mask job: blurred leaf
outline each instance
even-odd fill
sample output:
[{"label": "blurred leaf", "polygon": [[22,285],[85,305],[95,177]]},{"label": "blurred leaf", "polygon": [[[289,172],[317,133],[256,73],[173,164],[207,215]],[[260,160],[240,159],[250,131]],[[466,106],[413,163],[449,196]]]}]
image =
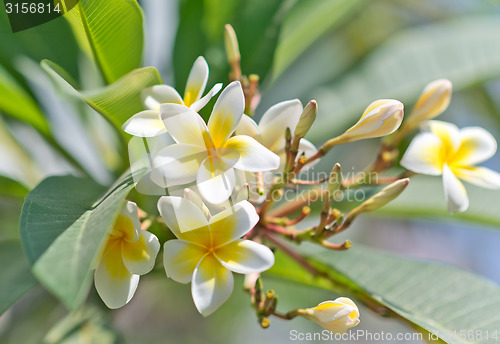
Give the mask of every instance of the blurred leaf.
[{"label": "blurred leaf", "polygon": [[76,5],[64,16],[69,22],[80,45],[94,60],[109,84],[113,82],[134,69],[139,67],[142,59],[143,37],[143,17],[141,8],[135,0],[110,0],[104,1],[82,0],[71,0],[72,2],[77,1]]},{"label": "blurred leaf", "polygon": [[29,191],[26,186],[25,186],[19,182],[10,178],[3,176],[0,175],[0,196],[10,196],[23,199]]},{"label": "blurred leaf", "polygon": [[284,21],[275,55],[273,66],[273,79],[276,79],[281,74],[305,51],[320,37],[328,31],[337,28],[350,18],[350,16],[366,2],[366,0],[332,0],[328,1],[320,0],[307,0],[298,2],[289,13]]},{"label": "blurred leaf", "polygon": [[[428,82],[438,78],[448,78],[454,83],[454,90],[459,90],[500,75],[500,23],[497,16],[477,16],[413,28],[395,36],[382,45],[358,66],[340,80],[328,87],[312,91],[320,106],[320,114],[310,133],[311,137],[318,139],[324,139],[332,135],[332,131],[339,132],[355,121],[369,103],[378,98],[393,98],[408,102],[413,102]],[[330,109],[326,114],[321,109]]]},{"label": "blurred leaf", "polygon": [[[366,303],[383,305],[402,318],[438,336],[448,343],[474,343],[485,342],[487,330],[490,335],[498,331],[500,323],[500,314],[498,310],[500,303],[500,289],[492,283],[468,272],[452,267],[421,261],[416,261],[367,249],[357,245],[351,249],[343,252],[324,252],[310,260],[326,277],[317,277],[313,279],[299,279],[293,270],[304,270],[288,257],[277,255],[277,263],[268,273],[313,286],[324,287],[324,283],[331,283],[327,289],[332,289],[341,294],[348,293],[354,294]],[[481,331],[483,337],[474,336],[476,341],[460,337],[460,330]],[[366,294],[372,299],[366,300]]]},{"label": "blurred leaf", "polygon": [[0,315],[6,310],[26,292],[36,285],[36,281],[31,272],[30,266],[20,242],[16,241],[2,241],[0,244],[0,261],[4,263],[2,268],[0,271]]},{"label": "blurred leaf", "polygon": [[[98,185],[84,179],[73,177],[54,177],[46,179],[38,188],[35,199],[25,205],[21,221],[21,226],[24,230],[23,240],[29,242],[27,250],[32,258],[41,252],[33,243],[34,233],[40,235],[51,225],[59,229],[67,227],[50,245],[34,264],[33,271],[38,280],[70,309],[74,309],[79,306],[85,297],[92,282],[92,269],[105,237],[122,207],[129,192],[134,186],[134,177],[141,177],[128,174],[121,178],[107,193],[103,198],[99,199],[97,191]],[[87,205],[92,199],[93,205],[88,207],[79,200],[85,198]],[[49,208],[42,212],[43,205],[39,203],[50,204]],[[59,203],[61,199],[66,201],[64,205]],[[49,236],[54,237],[56,233],[52,231]],[[59,220],[65,225],[58,225]],[[40,211],[32,212],[33,208]],[[143,173],[142,169],[137,174]],[[45,190],[45,195],[41,192]]]},{"label": "blurred leaf", "polygon": [[82,179],[71,176],[58,176],[47,178],[31,191],[26,198],[20,220],[20,229],[22,240],[31,264],[34,264],[58,236],[62,233],[90,209],[97,199],[104,194],[106,188],[88,179]]},{"label": "blurred leaf", "polygon": [[10,74],[0,65],[0,94],[2,95],[0,98],[0,110],[6,114],[19,120],[26,122],[45,135],[49,135],[49,126],[43,114],[34,100]]},{"label": "blurred leaf", "polygon": [[118,335],[107,326],[104,315],[95,308],[85,308],[82,310],[71,313],[59,321],[47,334],[44,339],[44,344],[96,343],[109,344],[118,342]]},{"label": "blurred leaf", "polygon": [[484,189],[470,184],[466,184],[467,191],[470,201],[469,209],[462,213],[457,213],[450,215],[445,201],[442,181],[442,177],[423,176],[411,177],[411,182],[405,191],[394,201],[377,211],[377,213],[393,216],[424,218],[439,218],[450,221],[457,220],[461,220],[493,226],[500,230],[500,204],[498,200],[500,197],[500,191]]},{"label": "blurred leaf", "polygon": [[67,93],[81,98],[90,106],[102,115],[112,123],[121,131],[121,126],[134,114],[140,111],[144,110],[140,97],[140,92],[147,87],[162,83],[161,78],[157,69],[153,67],[147,67],[134,70],[124,76],[112,84],[100,89],[85,91],[76,91],[75,86],[71,80],[66,80],[66,75],[61,67],[48,60],[44,60],[41,64],[42,67],[53,80],[56,85],[62,90]]}]

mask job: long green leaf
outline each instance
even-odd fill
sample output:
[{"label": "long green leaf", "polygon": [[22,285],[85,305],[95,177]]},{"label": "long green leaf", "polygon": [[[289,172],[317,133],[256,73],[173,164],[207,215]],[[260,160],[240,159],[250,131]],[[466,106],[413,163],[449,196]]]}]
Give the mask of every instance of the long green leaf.
[{"label": "long green leaf", "polygon": [[477,16],[413,28],[395,36],[377,48],[358,68],[330,86],[313,90],[309,95],[313,94],[320,106],[320,114],[310,133],[312,138],[325,139],[347,127],[358,119],[363,110],[369,103],[378,98],[393,98],[408,102],[414,101],[428,81],[439,78],[449,78],[453,83],[456,91],[500,75],[500,23],[496,16]]},{"label": "long green leaf", "polygon": [[[498,310],[500,303],[500,288],[492,283],[468,272],[455,268],[423,261],[416,261],[372,250],[356,245],[351,249],[343,252],[325,252],[309,260],[325,277],[301,278],[305,273],[296,274],[292,271],[304,271],[301,267],[289,258],[281,255],[277,255],[277,263],[268,273],[313,286],[326,288],[342,294],[354,294],[366,303],[379,304],[386,307],[400,317],[436,335],[448,343],[485,343],[492,342],[491,336],[496,334],[500,337],[500,314]],[[469,338],[459,330],[473,331],[475,338]],[[485,340],[488,333],[491,341]]]},{"label": "long green leaf", "polygon": [[29,263],[23,250],[20,242],[16,241],[2,241],[0,244],[0,261],[4,263],[2,269],[0,269],[0,315],[6,310],[25,293],[36,285],[36,281],[31,272]]},{"label": "long green leaf", "polygon": [[0,196],[4,196],[18,198],[23,199],[29,191],[26,186],[17,181],[12,179],[5,176],[0,175]]},{"label": "long green leaf", "polygon": [[140,97],[140,92],[147,87],[162,83],[161,78],[157,69],[153,67],[147,67],[134,70],[124,76],[112,84],[100,89],[88,91],[78,91],[74,88],[77,87],[72,80],[67,80],[67,75],[62,68],[50,61],[44,60],[41,64],[42,67],[53,80],[60,90],[74,96],[82,98],[85,102],[111,122],[118,129],[134,114],[140,111],[144,110]]},{"label": "long green leaf", "polygon": [[[104,239],[125,201],[125,198],[134,186],[134,176],[128,174],[123,177],[102,197],[97,193],[98,185],[91,185],[89,181],[74,177],[53,177],[41,183],[37,191],[38,196],[35,201],[26,205],[21,222],[25,234],[22,239],[27,238],[30,243],[27,250],[32,257],[41,251],[33,242],[34,233],[41,235],[46,228],[51,224],[59,229],[66,227],[62,232],[39,257],[34,264],[33,271],[38,280],[70,309],[75,309],[80,305],[87,293],[92,281],[92,269]],[[31,212],[30,208],[40,209],[44,207],[40,203],[53,204],[42,214],[38,212]],[[85,199],[87,204],[92,200],[93,204],[89,207],[82,203],[79,199]],[[54,206],[60,199],[64,199],[67,204]],[[41,193],[45,190],[45,199]],[[57,225],[60,220],[64,225]],[[144,172],[138,170],[137,175]],[[48,235],[54,237],[55,232]]]},{"label": "long green leaf", "polygon": [[320,37],[329,30],[333,30],[341,25],[358,9],[367,1],[365,0],[332,0],[328,1],[320,0],[308,0],[298,2],[290,12],[285,19],[276,50],[273,66],[273,80],[278,77],[303,53]]},{"label": "long green leaf", "polygon": [[143,37],[143,17],[141,8],[135,0],[109,0],[105,1],[87,0],[79,0],[76,5],[64,16],[69,22],[80,45],[94,60],[108,83],[112,83],[129,72],[139,67],[142,59]]},{"label": "long green leaf", "polygon": [[49,135],[49,126],[47,121],[35,101],[4,68],[0,64],[0,94],[2,95],[0,98],[0,110],[6,114],[19,120],[26,122],[45,135]]}]

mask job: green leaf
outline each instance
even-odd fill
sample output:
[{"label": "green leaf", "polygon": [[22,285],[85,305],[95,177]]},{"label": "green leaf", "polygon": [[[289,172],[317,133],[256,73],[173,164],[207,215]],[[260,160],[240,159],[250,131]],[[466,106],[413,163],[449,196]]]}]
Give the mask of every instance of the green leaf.
[{"label": "green leaf", "polygon": [[2,241],[0,244],[0,261],[5,263],[0,271],[0,315],[24,294],[36,285],[36,281],[31,272],[29,263],[23,250],[20,242],[16,241]]},{"label": "green leaf", "polygon": [[303,53],[319,38],[328,31],[333,30],[339,27],[351,17],[354,12],[364,4],[367,0],[337,0],[333,1],[313,0],[299,1],[289,13],[284,21],[275,55],[273,66],[273,80],[278,77]]},{"label": "green leaf", "polygon": [[26,186],[17,181],[5,176],[0,175],[0,196],[14,197],[23,199],[29,191]]},{"label": "green leaf", "polygon": [[121,126],[134,114],[144,110],[140,96],[141,91],[147,87],[162,83],[161,78],[157,69],[153,67],[140,68],[132,71],[121,78],[112,84],[97,90],[85,91],[76,91],[74,82],[66,79],[67,75],[62,68],[50,61],[44,60],[41,64],[42,67],[52,79],[59,89],[71,95],[82,98],[85,102],[111,122],[114,126],[120,130]]},{"label": "green leaf", "polygon": [[417,98],[426,84],[434,79],[447,78],[453,82],[455,91],[466,88],[474,84],[500,76],[500,23],[496,16],[476,16],[422,26],[405,31],[393,37],[381,45],[354,70],[330,86],[315,90],[311,92],[318,101],[320,109],[327,109],[326,113],[322,111],[310,132],[310,136],[321,140],[332,136],[332,131],[339,132],[357,120],[366,106],[377,98],[392,98],[411,103]]},{"label": "green leaf", "polygon": [[393,201],[376,212],[384,215],[423,218],[436,218],[445,219],[449,221],[465,221],[487,225],[494,226],[500,229],[500,203],[497,201],[500,197],[500,191],[481,188],[470,184],[465,184],[470,201],[469,209],[462,213],[457,213],[450,215],[445,201],[442,181],[442,177],[421,176],[411,177],[411,182],[405,191],[394,201]]},{"label": "green leaf", "polygon": [[0,111],[12,117],[25,122],[31,125],[43,134],[48,135],[49,133],[49,125],[43,114],[35,101],[9,73],[0,65],[0,94],[2,95],[0,98]]},{"label": "green leaf", "polygon": [[103,195],[106,189],[102,186],[89,179],[83,179],[72,176],[58,176],[47,178],[31,191],[26,198],[21,215],[20,222],[20,229],[22,240],[28,256],[31,263],[34,264],[58,236],[62,233],[90,209],[98,198]]},{"label": "green leaf", "polygon": [[[351,250],[340,252],[323,252],[309,261],[326,277],[320,277],[305,279],[298,278],[293,271],[304,270],[289,258],[278,254],[276,263],[269,273],[309,285],[322,287],[329,282],[327,289],[333,290],[340,294],[353,294],[375,309],[381,305],[392,311],[392,315],[406,320],[438,336],[448,343],[486,343],[486,332],[491,336],[500,329],[500,314],[498,310],[500,303],[500,291],[499,287],[484,279],[462,270],[453,267],[422,261],[417,261],[379,252],[356,245]],[[472,331],[478,334],[480,330],[483,337],[475,336],[475,340],[461,337],[460,330]]]},{"label": "green leaf", "polygon": [[[101,198],[98,192],[99,186],[87,180],[74,177],[53,177],[46,180],[38,187],[35,199],[25,205],[21,221],[21,228],[24,228],[23,241],[29,241],[25,244],[31,257],[35,257],[41,253],[46,245],[34,245],[33,238],[42,235],[52,225],[58,230],[64,228],[62,232],[39,257],[34,264],[33,271],[38,280],[70,309],[75,309],[81,304],[92,282],[92,273],[93,265],[105,238],[124,203],[127,195],[134,186],[134,178],[139,178],[144,171],[140,170],[135,176],[129,174],[124,176]],[[55,238],[56,230],[48,232],[48,237]],[[43,204],[51,205],[42,214]]]},{"label": "green leaf", "polygon": [[143,17],[141,8],[135,0],[109,0],[105,1],[79,0],[72,10],[63,15],[69,22],[80,45],[94,60],[108,83],[112,83],[131,71],[139,67],[142,59],[143,37]]}]

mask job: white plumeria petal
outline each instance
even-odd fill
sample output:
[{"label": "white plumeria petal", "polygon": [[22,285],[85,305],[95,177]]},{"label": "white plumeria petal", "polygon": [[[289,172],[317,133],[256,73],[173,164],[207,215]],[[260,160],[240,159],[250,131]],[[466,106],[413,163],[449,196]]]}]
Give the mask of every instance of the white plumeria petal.
[{"label": "white plumeria petal", "polygon": [[443,167],[443,180],[445,196],[448,206],[449,212],[463,212],[468,208],[469,204],[469,200],[464,185],[460,181],[453,173],[451,169],[445,164]]},{"label": "white plumeria petal", "polygon": [[189,144],[183,144],[181,143],[168,146],[158,152],[153,160],[153,164],[151,178],[157,185],[164,187],[186,184],[195,180],[200,164],[203,162],[207,155],[205,147]]},{"label": "white plumeria petal", "polygon": [[167,131],[163,122],[160,118],[160,114],[159,111],[153,110],[146,110],[138,113],[129,118],[122,127],[124,131],[131,135],[141,137],[151,137],[158,136],[165,133]]},{"label": "white plumeria petal", "polygon": [[214,85],[210,91],[204,96],[192,104],[190,107],[193,111],[199,112],[211,99],[213,97],[221,90],[223,84],[221,83],[217,83],[219,84]]},{"label": "white plumeria petal", "polygon": [[208,128],[212,138],[215,147],[221,147],[226,140],[228,139],[235,130],[243,114],[245,106],[244,94],[241,85],[238,81],[234,81],[225,88],[220,95],[214,107],[208,123]]},{"label": "white plumeria petal", "polygon": [[400,164],[407,169],[417,173],[433,175],[440,175],[442,171],[443,162],[442,151],[443,144],[440,138],[432,133],[426,132],[417,135],[412,141],[401,160]]},{"label": "white plumeria petal", "polygon": [[274,152],[279,153],[278,150],[284,148],[285,142],[285,131],[287,127],[290,128],[292,134],[293,134],[303,110],[303,107],[301,103],[298,99],[293,99],[275,104],[264,113],[259,123],[259,126],[262,137],[262,144]]},{"label": "white plumeria petal", "polygon": [[200,209],[207,219],[207,220],[211,218],[211,214],[209,210],[201,198],[198,194],[198,193],[188,188],[184,188],[184,198],[190,201],[194,204]]},{"label": "white plumeria petal", "polygon": [[221,264],[231,271],[242,274],[246,274],[266,271],[274,265],[274,255],[268,247],[250,240],[238,239],[219,248],[215,253]]},{"label": "white plumeria petal", "polygon": [[[316,154],[318,150],[317,149],[311,142],[303,138],[299,141],[298,155],[297,153],[296,161],[304,154],[306,158],[309,158]],[[319,161],[318,159],[306,165],[305,165],[302,171],[306,171],[306,170],[311,168],[316,165]]]},{"label": "white plumeria petal", "polygon": [[168,103],[160,105],[161,118],[168,132],[177,143],[183,143],[192,144],[205,147],[210,139],[207,131],[207,127],[205,123],[198,113],[182,105]]},{"label": "white plumeria petal", "polygon": [[273,170],[278,168],[280,163],[280,157],[255,140],[254,138],[244,135],[232,136],[227,140],[222,151],[222,157],[236,155],[238,158],[234,164],[234,168],[250,172],[259,172]]},{"label": "white plumeria petal", "polygon": [[174,239],[164,243],[164,254],[163,258],[164,266],[167,276],[180,283],[189,283],[192,278],[194,270],[206,253],[206,248],[204,247],[187,241]]},{"label": "white plumeria petal", "polygon": [[132,242],[137,241],[140,235],[141,226],[140,221],[138,215],[138,211],[136,203],[129,201],[128,200],[124,206],[121,209],[120,213],[114,223],[111,233],[111,235],[121,237],[125,240]]},{"label": "white plumeria petal", "polygon": [[453,171],[457,177],[465,181],[478,186],[490,189],[500,189],[500,173],[484,167],[454,167]]},{"label": "white plumeria petal", "polygon": [[226,244],[238,239],[251,230],[259,221],[259,217],[253,205],[247,201],[242,201],[237,203],[233,206],[222,211],[212,217],[209,222],[210,231],[211,231],[213,239],[213,246],[218,247]]},{"label": "white plumeria petal", "polygon": [[262,143],[262,138],[260,132],[260,128],[252,118],[246,115],[243,115],[235,131],[236,136],[237,135],[246,135],[252,137],[257,140],[257,141]]},{"label": "white plumeria petal", "polygon": [[141,230],[140,235],[137,241],[133,242],[122,241],[121,246],[123,262],[128,271],[133,274],[140,275],[146,274],[152,270],[155,264],[156,258],[160,248],[160,244],[157,237],[150,232]]},{"label": "white plumeria petal", "polygon": [[210,315],[222,305],[230,296],[233,290],[234,282],[231,271],[222,266],[220,262],[212,255],[208,255],[204,258],[203,258],[195,269],[193,276],[191,288],[194,303],[199,312],[205,317]]},{"label": "white plumeria petal", "polygon": [[143,103],[145,107],[149,109],[158,111],[161,104],[164,103],[172,103],[183,104],[182,98],[179,94],[173,87],[166,85],[157,85],[144,89],[141,93],[141,98]]},{"label": "white plumeria petal", "polygon": [[461,129],[459,134],[461,141],[460,147],[453,159],[453,165],[464,166],[468,166],[477,164],[489,159],[494,155],[497,149],[497,144],[495,138],[485,129],[478,127],[467,127],[462,129]]},{"label": "white plumeria petal", "polygon": [[428,130],[441,139],[443,148],[443,152],[442,153],[445,159],[449,159],[453,157],[460,146],[460,131],[457,126],[451,123],[436,120],[426,121],[422,128]]},{"label": "white plumeria petal", "polygon": [[94,281],[96,289],[99,295],[108,308],[113,309],[120,308],[129,302],[133,296],[137,288],[139,280],[139,276],[130,273],[125,266],[122,259],[120,245],[117,244],[106,252],[105,256],[101,260],[94,274]]},{"label": "white plumeria petal", "polygon": [[211,159],[208,157],[202,163],[197,174],[196,181],[198,189],[203,198],[210,203],[219,204],[227,200],[231,195],[235,185],[235,178],[234,171],[231,165],[228,164],[220,159]]},{"label": "white plumeria petal", "polygon": [[209,68],[207,63],[205,59],[200,55],[195,61],[189,73],[184,94],[184,104],[189,107],[195,102],[200,99],[205,89],[208,80],[209,72]]},{"label": "white plumeria petal", "polygon": [[208,234],[208,222],[205,216],[199,208],[192,202],[181,197],[173,196],[162,196],[158,202],[158,209],[161,216],[164,220],[166,224],[178,239],[189,241],[203,245],[207,242],[206,241],[210,242],[209,234],[203,235],[200,233],[193,233],[199,235],[199,240],[192,240],[193,234],[192,232],[198,232],[198,230],[207,231]]}]

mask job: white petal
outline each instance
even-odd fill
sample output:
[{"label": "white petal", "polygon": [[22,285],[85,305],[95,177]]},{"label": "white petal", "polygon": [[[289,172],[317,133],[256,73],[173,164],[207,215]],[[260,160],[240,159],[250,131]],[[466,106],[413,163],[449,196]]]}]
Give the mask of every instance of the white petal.
[{"label": "white petal", "polygon": [[101,298],[108,308],[114,309],[122,307],[130,301],[134,294],[137,288],[140,276],[131,274],[126,268],[124,264],[120,253],[121,251],[119,245],[113,249],[109,250],[101,260],[94,274],[94,280],[96,289]]},{"label": "white petal", "polygon": [[119,215],[115,221],[111,234],[120,237],[124,236],[124,239],[130,241],[137,241],[140,235],[141,227],[140,221],[138,215],[138,211],[136,203],[129,201],[128,200],[122,208]]},{"label": "white petal", "polygon": [[142,275],[148,273],[153,269],[160,246],[158,239],[155,235],[147,231],[140,230],[140,235],[137,241],[133,242],[122,241],[121,247],[122,251],[123,262],[129,272],[133,274]]},{"label": "white petal", "polygon": [[160,104],[165,103],[172,103],[183,104],[182,98],[179,94],[173,87],[166,85],[157,85],[144,89],[141,93],[141,98],[143,103],[146,108],[153,110],[159,110]]},{"label": "white petal", "polygon": [[222,151],[223,158],[226,156],[236,156],[238,158],[234,164],[234,168],[250,172],[259,172],[273,170],[278,168],[280,163],[280,157],[249,136],[243,135],[230,137],[226,142]]},{"label": "white petal", "polygon": [[400,162],[400,165],[411,171],[418,173],[432,175],[439,175],[442,173],[443,159],[442,154],[443,144],[440,138],[432,133],[426,132],[417,135],[412,141]]},{"label": "white petal", "polygon": [[221,147],[224,141],[229,138],[236,128],[243,114],[245,105],[244,95],[241,85],[238,81],[234,81],[225,88],[220,95],[214,107],[208,123],[208,128],[215,147]]},{"label": "white petal", "polygon": [[202,199],[198,194],[198,193],[188,188],[185,188],[183,197],[188,200],[190,201],[194,204],[200,209],[207,219],[211,219],[211,214],[209,210],[205,204],[204,203]]},{"label": "white petal", "polygon": [[465,181],[485,188],[492,189],[500,189],[500,175],[499,173],[484,167],[472,167],[466,168],[454,167],[453,170],[457,177]]},{"label": "white petal", "polygon": [[199,114],[188,108],[182,105],[176,104],[162,104],[160,108],[161,117],[168,132],[177,143],[183,143],[192,144],[205,147],[210,140],[207,131],[207,126]]},{"label": "white petal", "polygon": [[246,135],[251,137],[255,139],[260,142],[262,140],[259,127],[256,123],[250,116],[244,115],[241,119],[235,131],[235,135]]},{"label": "white petal", "polygon": [[235,185],[235,180],[234,171],[231,165],[229,165],[220,159],[214,159],[206,158],[200,166],[196,179],[198,189],[203,198],[210,203],[219,204],[227,200],[231,195]]},{"label": "white petal", "polygon": [[151,178],[157,185],[164,187],[168,187],[176,185],[180,185],[189,183],[195,180],[200,166],[208,154],[205,148],[196,145],[186,144],[175,144],[164,148],[154,157]]},{"label": "white petal", "polygon": [[200,99],[205,89],[208,80],[209,72],[209,68],[207,63],[205,59],[200,55],[195,61],[191,69],[188,77],[184,94],[184,104],[189,107],[195,102]]},{"label": "white petal", "polygon": [[200,99],[193,103],[190,107],[193,111],[199,112],[211,99],[213,97],[221,90],[223,84],[221,83],[217,83],[219,84],[214,85],[212,89],[204,96]]},{"label": "white petal", "polygon": [[301,102],[297,99],[277,103],[266,111],[259,122],[259,126],[264,146],[265,146],[275,152],[283,148],[285,144],[285,131],[287,127],[290,128],[292,134],[293,134],[303,110]]},{"label": "white petal", "polygon": [[[210,242],[210,236],[208,232],[208,222],[201,210],[194,204],[190,201],[180,197],[174,196],[162,196],[158,202],[158,209],[161,216],[169,228],[177,238],[196,243],[201,245],[205,245],[207,241]],[[199,238],[195,238],[197,234]],[[197,233],[200,231],[204,233]]]},{"label": "white petal", "polygon": [[151,110],[147,110],[138,113],[129,118],[122,127],[123,130],[129,134],[140,137],[152,137],[160,135],[166,133],[166,129],[164,124],[160,117],[159,111]]},{"label": "white petal", "polygon": [[248,240],[239,239],[221,247],[221,248],[216,251],[216,255],[219,259],[222,265],[234,272],[244,274],[266,271],[273,266],[275,260],[272,251],[267,246]]},{"label": "white petal", "polygon": [[492,157],[495,153],[497,149],[497,144],[495,138],[485,129],[478,127],[467,127],[460,130],[460,134],[461,144],[459,149],[453,159],[453,165],[469,166],[480,163]]},{"label": "white petal", "polygon": [[195,268],[207,252],[206,248],[196,244],[186,241],[173,239],[164,243],[164,252],[163,261],[165,270],[168,277],[180,283],[189,283],[192,279]]},{"label": "white petal", "polygon": [[[317,148],[309,141],[303,138],[299,141],[299,145],[298,152],[296,160],[300,159],[301,155],[304,154],[306,158],[310,158],[312,156],[317,153]],[[316,160],[311,163],[305,165],[303,171],[307,170],[316,165],[319,161],[320,160]]]},{"label": "white petal", "polygon": [[220,307],[230,296],[233,290],[234,282],[231,271],[222,266],[218,260],[211,255],[207,255],[199,264],[195,269],[192,282],[192,294],[195,305],[199,312],[204,316],[208,316]]},{"label": "white petal", "polygon": [[439,137],[443,143],[444,155],[447,159],[453,157],[460,146],[460,132],[457,126],[451,123],[440,121],[435,120],[431,120],[426,122],[423,126],[424,129],[428,129],[435,135]]},{"label": "white petal", "polygon": [[259,221],[259,217],[253,205],[247,201],[242,201],[237,203],[233,206],[222,211],[212,217],[209,222],[209,227],[212,234],[214,247],[218,247],[226,244],[238,239],[251,230]]},{"label": "white petal", "polygon": [[469,200],[465,188],[458,178],[454,175],[450,168],[445,164],[443,168],[443,180],[445,195],[448,204],[448,208],[450,212],[462,212],[466,210],[469,205]]}]

